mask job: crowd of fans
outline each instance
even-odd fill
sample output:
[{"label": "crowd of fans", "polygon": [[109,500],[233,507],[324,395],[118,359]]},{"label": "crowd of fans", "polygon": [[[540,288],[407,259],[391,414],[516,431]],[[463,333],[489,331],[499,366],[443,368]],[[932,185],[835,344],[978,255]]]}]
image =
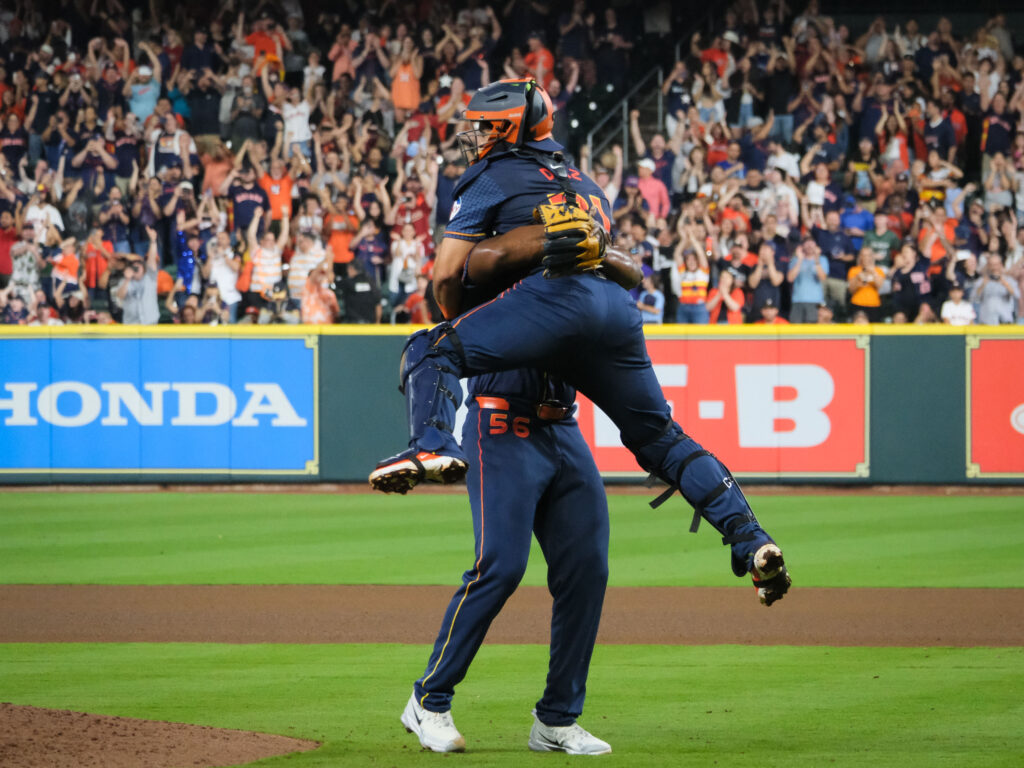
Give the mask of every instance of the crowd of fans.
[{"label": "crowd of fans", "polygon": [[24,0],[0,17],[0,322],[15,324],[105,323],[430,322],[441,317],[429,291],[432,259],[465,164],[455,142],[460,112],[476,89],[499,77],[532,75],[548,89],[557,108],[554,133],[614,201],[612,239],[643,264],[645,278],[634,294],[645,321],[690,323],[877,322],[1011,323],[1024,319],[1024,61],[1002,16],[956,33],[947,19],[924,31],[911,19],[876,19],[859,37],[819,11],[817,0],[800,10],[781,0],[739,0],[722,12],[713,34],[689,33],[664,82],[665,126],[655,133],[636,110],[629,115],[634,163],[627,168],[619,145],[591,158],[574,115],[598,93],[622,95],[639,61],[682,32],[660,13],[622,15],[586,0],[561,5],[540,1],[342,3],[338,11],[306,16],[298,0],[222,1],[212,7],[126,0],[79,0],[61,6],[59,19]]},{"label": "crowd of fans", "polygon": [[618,149],[597,160],[583,156],[584,163],[615,199],[616,241],[642,257],[647,278],[636,296],[645,321],[694,323],[943,322],[956,325],[1024,322],[1024,59],[1001,14],[957,36],[948,18],[939,19],[934,30],[921,30],[914,19],[875,19],[859,37],[820,11],[817,0],[795,15],[785,2],[740,0],[727,9],[712,37],[694,33],[688,42],[688,56],[677,62],[663,86],[668,116],[666,131],[645,137],[635,110],[629,127],[639,163],[625,178]]}]

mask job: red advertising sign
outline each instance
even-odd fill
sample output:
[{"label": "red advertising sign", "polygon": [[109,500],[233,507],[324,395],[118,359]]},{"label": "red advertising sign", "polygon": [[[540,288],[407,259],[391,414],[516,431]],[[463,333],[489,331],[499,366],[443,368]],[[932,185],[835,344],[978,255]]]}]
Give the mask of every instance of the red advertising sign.
[{"label": "red advertising sign", "polygon": [[[648,349],[657,375],[675,418],[692,437],[720,457],[735,474],[750,476],[868,476],[867,399],[868,346],[856,337],[798,338],[744,338],[716,337],[675,339],[648,338]],[[641,472],[631,453],[621,445],[614,424],[580,394],[579,424],[603,474],[621,474]]]},{"label": "red advertising sign", "polygon": [[967,454],[967,477],[1024,477],[1024,339],[985,338],[980,340],[968,339],[969,390],[968,397],[969,408]]}]

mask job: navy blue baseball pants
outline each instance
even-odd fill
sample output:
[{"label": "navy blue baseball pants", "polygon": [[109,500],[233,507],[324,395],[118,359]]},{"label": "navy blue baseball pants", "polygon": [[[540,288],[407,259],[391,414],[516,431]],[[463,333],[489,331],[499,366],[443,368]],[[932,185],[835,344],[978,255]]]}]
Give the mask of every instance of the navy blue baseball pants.
[{"label": "navy blue baseball pants", "polygon": [[410,420],[411,448],[462,455],[450,432],[458,402],[448,394],[458,390],[458,378],[517,368],[540,368],[561,377],[596,403],[618,427],[623,444],[632,451],[641,467],[679,489],[686,500],[722,534],[723,542],[732,546],[732,569],[738,577],[750,571],[754,552],[772,540],[760,526],[739,487],[723,464],[675,424],[647,353],[640,315],[627,292],[612,282],[589,273],[550,280],[534,272],[493,299],[438,327],[410,338],[404,356],[402,373]]},{"label": "navy blue baseball pants", "polygon": [[602,480],[574,418],[546,422],[533,415],[530,404],[495,397],[479,397],[470,403],[462,443],[469,465],[467,480],[475,537],[475,560],[448,606],[424,675],[415,684],[416,697],[428,711],[448,711],[455,686],[463,679],[492,622],[517,587],[525,571],[533,534],[538,540],[548,565],[548,587],[553,599],[549,671],[545,691],[536,708],[541,721],[550,725],[571,725],[582,712],[587,676],[601,613],[608,572],[609,517]]}]

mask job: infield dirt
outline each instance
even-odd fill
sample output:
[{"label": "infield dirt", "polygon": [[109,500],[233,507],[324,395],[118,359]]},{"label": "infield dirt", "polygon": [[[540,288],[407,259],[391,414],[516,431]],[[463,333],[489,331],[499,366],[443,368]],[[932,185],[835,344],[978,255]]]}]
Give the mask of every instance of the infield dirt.
[{"label": "infield dirt", "polygon": [[[0,590],[0,642],[420,643],[427,644],[455,587],[437,586],[245,585],[114,586],[92,585],[1,585]],[[854,646],[1018,646],[1024,636],[1024,589],[797,588],[769,609],[759,605],[751,588],[616,587],[608,589],[599,637],[600,643],[811,645]],[[548,643],[551,599],[544,587],[522,587],[514,594],[492,626],[487,641],[495,643]]]}]

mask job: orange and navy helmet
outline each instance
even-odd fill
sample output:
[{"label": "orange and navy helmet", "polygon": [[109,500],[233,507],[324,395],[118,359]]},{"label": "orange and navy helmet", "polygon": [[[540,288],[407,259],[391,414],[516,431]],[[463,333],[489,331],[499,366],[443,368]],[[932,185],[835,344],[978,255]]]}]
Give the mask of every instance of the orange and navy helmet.
[{"label": "orange and navy helmet", "polygon": [[463,119],[477,125],[476,129],[457,133],[457,140],[467,162],[471,164],[483,158],[497,145],[504,144],[513,147],[519,147],[530,141],[538,141],[551,137],[554,109],[549,94],[532,78],[499,80],[478,90],[471,99],[463,114]]}]

